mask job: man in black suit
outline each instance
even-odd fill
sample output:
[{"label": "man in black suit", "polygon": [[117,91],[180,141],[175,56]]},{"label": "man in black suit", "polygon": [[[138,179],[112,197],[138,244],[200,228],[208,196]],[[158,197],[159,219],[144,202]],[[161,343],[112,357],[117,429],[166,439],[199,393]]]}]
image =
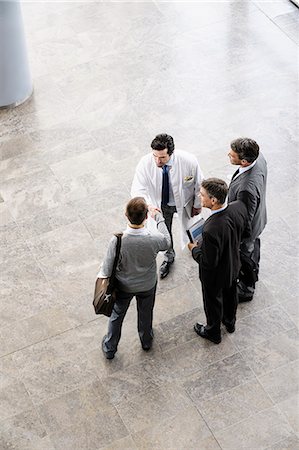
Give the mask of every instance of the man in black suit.
[{"label": "man in black suit", "polygon": [[201,243],[191,243],[187,245],[192,252],[192,256],[199,265],[199,274],[202,286],[204,308],[208,325],[196,323],[194,329],[198,335],[217,344],[221,343],[221,334],[220,327],[222,322],[229,333],[235,332],[236,312],[238,303],[237,288],[237,279],[240,268],[240,260],[239,249],[242,235],[245,229],[247,218],[247,209],[244,203],[239,200],[225,205],[228,189],[227,184],[222,180],[215,178],[210,178],[202,182],[200,192],[202,206],[210,209],[212,214],[204,224]]}]

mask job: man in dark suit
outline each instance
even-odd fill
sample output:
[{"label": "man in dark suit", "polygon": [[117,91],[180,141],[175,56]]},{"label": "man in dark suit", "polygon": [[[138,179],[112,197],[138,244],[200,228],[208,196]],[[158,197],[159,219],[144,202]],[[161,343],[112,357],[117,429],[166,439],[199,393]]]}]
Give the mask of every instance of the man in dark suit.
[{"label": "man in dark suit", "polygon": [[259,150],[259,146],[253,139],[245,138],[238,138],[231,142],[231,148],[228,154],[231,164],[240,166],[233,175],[229,188],[228,197],[228,201],[242,200],[246,204],[248,211],[248,237],[242,241],[240,246],[241,266],[238,287],[239,302],[249,301],[252,300],[255,288],[255,284],[258,279],[260,252],[260,235],[264,229],[267,222],[266,199],[267,164],[265,159]]},{"label": "man in dark suit", "polygon": [[236,312],[238,303],[237,288],[237,279],[240,268],[240,262],[239,249],[242,235],[245,229],[247,218],[247,208],[241,200],[225,205],[228,187],[224,181],[216,178],[210,178],[202,182],[200,192],[202,206],[210,209],[212,214],[204,224],[201,243],[191,243],[187,245],[192,252],[192,256],[199,265],[199,274],[202,286],[204,308],[207,321],[206,325],[195,323],[194,330],[198,335],[217,344],[221,343],[221,332],[220,327],[222,322],[229,333],[235,332]]}]

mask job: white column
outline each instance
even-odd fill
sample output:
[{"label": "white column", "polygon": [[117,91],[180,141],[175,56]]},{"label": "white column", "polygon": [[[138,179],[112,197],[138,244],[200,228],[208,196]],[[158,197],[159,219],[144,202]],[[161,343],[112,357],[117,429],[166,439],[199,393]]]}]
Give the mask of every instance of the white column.
[{"label": "white column", "polygon": [[30,97],[33,89],[28,62],[23,22],[21,9],[20,0],[0,0],[0,108],[14,107],[22,103]]}]

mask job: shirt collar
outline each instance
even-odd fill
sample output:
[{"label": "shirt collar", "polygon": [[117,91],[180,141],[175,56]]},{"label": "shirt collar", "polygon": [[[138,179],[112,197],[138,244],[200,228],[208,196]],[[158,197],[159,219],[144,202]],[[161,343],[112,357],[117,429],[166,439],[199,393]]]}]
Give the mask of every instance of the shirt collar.
[{"label": "shirt collar", "polygon": [[256,159],[253,163],[248,166],[244,167],[241,167],[240,165],[239,170],[239,174],[241,174],[251,169],[255,165],[257,160]]},{"label": "shirt collar", "polygon": [[173,165],[174,161],[174,155],[172,154],[169,160],[165,165],[169,166],[170,167]]},{"label": "shirt collar", "polygon": [[211,215],[218,213],[226,209],[227,208],[227,204],[225,205],[221,208],[216,210],[211,210]]},{"label": "shirt collar", "polygon": [[124,234],[137,235],[146,235],[150,234],[147,228],[146,227],[138,228],[132,228],[128,225],[127,224],[126,231],[125,229]]}]

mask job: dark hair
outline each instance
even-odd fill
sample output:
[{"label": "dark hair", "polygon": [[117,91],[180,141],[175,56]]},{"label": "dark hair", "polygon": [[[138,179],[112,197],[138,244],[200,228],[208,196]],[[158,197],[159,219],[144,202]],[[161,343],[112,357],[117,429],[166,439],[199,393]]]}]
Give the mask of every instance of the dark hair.
[{"label": "dark hair", "polygon": [[129,220],[131,224],[137,225],[141,225],[144,220],[146,219],[148,210],[148,207],[143,197],[133,197],[128,203],[126,207],[126,215]]},{"label": "dark hair", "polygon": [[154,139],[151,144],[151,148],[154,150],[164,150],[166,147],[168,155],[170,155],[173,153],[174,149],[175,148],[173,139],[170,135],[164,134],[158,134]]},{"label": "dark hair", "polygon": [[228,187],[225,181],[222,180],[217,178],[209,178],[207,179],[202,181],[201,185],[207,192],[209,196],[209,197],[213,197],[216,198],[219,203],[222,204],[224,203],[228,192]]},{"label": "dark hair", "polygon": [[259,147],[257,143],[253,139],[245,138],[237,138],[231,142],[231,148],[234,152],[238,154],[238,155],[241,160],[243,159],[251,163],[255,161],[259,155]]}]

